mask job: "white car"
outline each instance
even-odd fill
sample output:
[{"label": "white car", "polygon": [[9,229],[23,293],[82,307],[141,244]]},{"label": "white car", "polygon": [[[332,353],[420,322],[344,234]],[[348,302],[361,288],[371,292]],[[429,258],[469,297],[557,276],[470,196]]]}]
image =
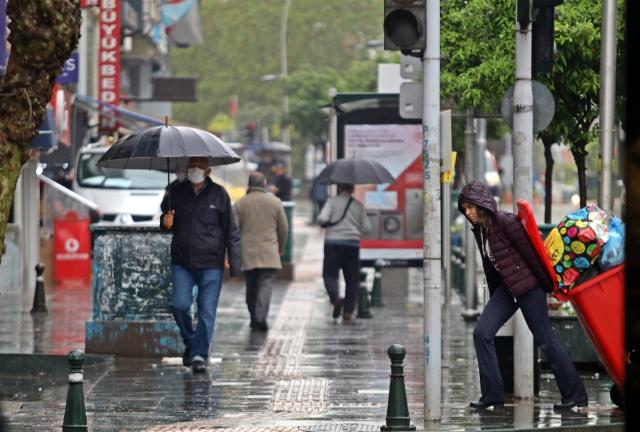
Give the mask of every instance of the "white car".
[{"label": "white car", "polygon": [[127,224],[137,222],[159,222],[160,206],[168,181],[173,181],[175,175],[170,173],[169,180],[166,172],[150,170],[128,170],[98,167],[96,163],[109,147],[105,145],[90,145],[80,149],[75,163],[75,174],[72,186],[73,191],[93,202],[98,206],[100,221]]}]

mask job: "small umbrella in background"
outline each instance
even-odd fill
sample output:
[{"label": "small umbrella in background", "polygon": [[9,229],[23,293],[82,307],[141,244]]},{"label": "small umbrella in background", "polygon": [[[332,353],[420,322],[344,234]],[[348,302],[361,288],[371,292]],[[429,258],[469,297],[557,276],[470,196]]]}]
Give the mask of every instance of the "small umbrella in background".
[{"label": "small umbrella in background", "polygon": [[169,172],[186,171],[189,157],[207,157],[211,166],[227,165],[238,162],[242,159],[222,140],[209,132],[192,127],[174,126],[164,125],[151,127],[140,132],[125,136],[110,147],[97,162],[98,166],[109,168],[128,169],[142,169],[166,171],[169,180]]},{"label": "small umbrella in background", "polygon": [[318,176],[318,181],[329,183],[368,184],[394,183],[395,179],[389,171],[381,164],[374,160],[366,158],[348,158],[337,160],[327,165]]}]

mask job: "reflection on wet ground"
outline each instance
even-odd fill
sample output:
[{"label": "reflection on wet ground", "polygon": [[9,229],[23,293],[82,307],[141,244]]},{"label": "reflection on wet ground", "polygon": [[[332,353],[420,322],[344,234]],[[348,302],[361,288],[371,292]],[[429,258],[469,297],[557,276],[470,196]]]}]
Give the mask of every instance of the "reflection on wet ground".
[{"label": "reflection on wet ground", "polygon": [[[316,229],[297,224],[298,232],[310,238],[301,247],[296,266],[296,282],[279,283],[274,293],[267,334],[250,331],[242,283],[226,283],[223,289],[208,373],[199,377],[180,365],[180,359],[138,359],[105,357],[86,366],[84,387],[87,412],[91,431],[152,431],[241,429],[245,430],[374,431],[385,423],[389,382],[388,346],[396,342],[406,347],[405,378],[411,421],[420,430],[486,430],[622,425],[624,415],[610,402],[608,393],[611,383],[604,373],[583,375],[590,397],[589,407],[582,411],[554,412],[551,407],[560,397],[551,373],[542,371],[539,396],[533,401],[510,401],[501,409],[474,412],[467,405],[479,397],[479,381],[472,340],[473,326],[460,319],[462,306],[454,294],[451,305],[443,309],[442,422],[423,423],[422,308],[421,274],[412,270],[407,278],[383,286],[383,308],[372,308],[373,319],[359,319],[349,324],[333,320],[321,279],[322,237]],[[83,345],[84,323],[91,311],[88,290],[61,288],[48,296],[50,312],[46,317],[30,317],[28,302],[0,296],[0,352],[60,354]],[[67,372],[63,364],[52,362],[50,368],[32,366],[6,373],[10,357],[0,356],[0,396],[13,431],[60,430],[65,405]]]}]

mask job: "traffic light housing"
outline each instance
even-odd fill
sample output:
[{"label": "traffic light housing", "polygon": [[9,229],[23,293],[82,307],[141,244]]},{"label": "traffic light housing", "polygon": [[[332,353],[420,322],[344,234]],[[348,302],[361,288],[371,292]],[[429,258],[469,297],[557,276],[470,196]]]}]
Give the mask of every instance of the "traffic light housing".
[{"label": "traffic light housing", "polygon": [[384,0],[384,50],[400,50],[404,52],[408,52],[418,50],[424,50],[426,47],[426,9],[425,0]]},{"label": "traffic light housing", "polygon": [[563,2],[563,0],[532,0],[533,12],[534,18],[532,28],[532,75],[535,76],[540,74],[551,73],[553,69],[554,59],[554,33],[555,7]]}]

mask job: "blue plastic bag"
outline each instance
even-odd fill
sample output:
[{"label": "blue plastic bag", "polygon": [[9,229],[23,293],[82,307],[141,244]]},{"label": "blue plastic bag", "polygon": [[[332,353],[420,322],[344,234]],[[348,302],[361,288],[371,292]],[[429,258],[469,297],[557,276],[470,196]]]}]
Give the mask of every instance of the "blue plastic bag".
[{"label": "blue plastic bag", "polygon": [[624,224],[620,218],[614,216],[609,227],[609,238],[603,247],[599,257],[599,266],[603,272],[623,263],[624,259],[624,233],[625,231]]}]

